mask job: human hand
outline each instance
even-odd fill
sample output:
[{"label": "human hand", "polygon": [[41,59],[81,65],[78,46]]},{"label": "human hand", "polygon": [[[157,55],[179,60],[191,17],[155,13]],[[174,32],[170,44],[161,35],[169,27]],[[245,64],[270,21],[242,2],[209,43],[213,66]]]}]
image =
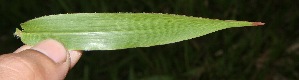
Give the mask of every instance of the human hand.
[{"label": "human hand", "polygon": [[68,72],[77,62],[81,56],[82,52],[78,51],[69,51],[60,43],[54,40],[49,39],[44,41],[43,41],[36,45],[32,47],[27,45],[25,45],[21,47],[14,52],[13,53],[5,54],[0,56],[0,79],[3,80],[63,80]]}]

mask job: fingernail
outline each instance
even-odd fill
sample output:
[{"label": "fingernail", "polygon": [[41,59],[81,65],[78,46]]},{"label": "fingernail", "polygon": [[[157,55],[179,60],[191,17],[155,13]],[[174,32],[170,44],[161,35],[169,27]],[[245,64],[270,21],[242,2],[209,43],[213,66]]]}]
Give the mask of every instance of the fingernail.
[{"label": "fingernail", "polygon": [[82,51],[69,51],[71,62],[71,67],[72,67],[77,63],[80,58],[82,54]]},{"label": "fingernail", "polygon": [[46,40],[45,40],[36,45],[31,48],[32,49],[36,50],[46,55],[55,62],[57,63],[61,63],[66,62],[67,56],[67,51],[62,44],[52,39],[48,39]]}]

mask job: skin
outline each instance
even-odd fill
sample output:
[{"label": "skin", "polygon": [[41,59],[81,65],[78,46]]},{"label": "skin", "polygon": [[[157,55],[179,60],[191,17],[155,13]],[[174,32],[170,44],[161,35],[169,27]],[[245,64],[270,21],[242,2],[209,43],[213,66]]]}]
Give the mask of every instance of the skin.
[{"label": "skin", "polygon": [[21,47],[12,53],[6,54],[0,56],[0,79],[3,80],[63,80],[67,74],[70,69],[75,65],[81,56],[82,52],[80,51],[70,51],[64,48],[64,46],[60,43],[54,40],[49,39],[44,41],[43,41],[38,44],[34,46],[31,46],[25,45]]}]

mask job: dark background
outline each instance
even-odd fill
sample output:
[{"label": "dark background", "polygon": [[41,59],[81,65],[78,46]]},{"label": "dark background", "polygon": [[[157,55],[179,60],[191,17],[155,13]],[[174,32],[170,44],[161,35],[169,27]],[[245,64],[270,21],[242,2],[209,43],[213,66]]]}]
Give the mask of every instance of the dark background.
[{"label": "dark background", "polygon": [[66,80],[155,80],[194,80],[201,79],[206,80],[208,79],[215,80],[298,80],[299,78],[299,14],[299,0],[207,0],[0,0],[0,53],[7,53],[12,52],[23,44],[22,42],[13,35],[15,28],[20,28],[19,24],[31,19],[45,15],[71,13],[95,12],[99,13],[106,12],[143,12],[166,13],[208,18],[217,19],[226,19],[252,21],[261,21],[266,23],[266,26],[235,28],[227,29],[212,33],[202,37],[176,43],[164,45],[145,48],[139,48],[109,51],[85,51],[82,57],[78,63],[70,72],[67,76]]}]

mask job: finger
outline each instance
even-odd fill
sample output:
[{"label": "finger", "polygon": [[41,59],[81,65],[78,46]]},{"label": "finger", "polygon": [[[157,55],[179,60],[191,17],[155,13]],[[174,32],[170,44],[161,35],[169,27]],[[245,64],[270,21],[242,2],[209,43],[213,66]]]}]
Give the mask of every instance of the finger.
[{"label": "finger", "polygon": [[[28,49],[19,53],[11,54],[7,54],[0,56],[0,75],[1,79],[6,80],[43,80],[49,78],[46,76],[43,75],[50,75],[55,73],[51,72],[54,71],[57,64],[45,55],[40,53],[40,52],[30,49]],[[56,78],[52,78],[48,77],[51,79],[58,79]]]},{"label": "finger", "polygon": [[12,53],[17,53],[27,49],[29,49],[33,46],[24,45],[22,46]]},{"label": "finger", "polygon": [[38,51],[47,56],[53,61],[56,63],[56,67],[57,69],[52,71],[55,71],[55,74],[52,74],[48,77],[58,77],[62,79],[65,77],[69,69],[71,68],[70,55],[67,49],[65,48],[64,48],[63,44],[60,43],[54,40],[50,39],[43,41],[39,44],[36,45],[31,48],[32,49]]},{"label": "finger", "polygon": [[62,44],[54,40],[50,39],[46,40],[45,40],[38,44],[32,47],[31,49],[36,50],[46,55],[57,63],[62,63],[66,61],[67,57],[67,53],[68,53],[67,51]]},{"label": "finger", "polygon": [[30,49],[27,49],[22,51],[18,53],[11,54],[7,54],[0,56],[0,78],[4,80],[12,80],[10,79],[18,80],[46,80],[44,79],[51,80],[62,80],[65,78],[66,74],[70,68],[70,60],[66,57],[70,57],[68,54],[67,50],[58,42],[54,40],[45,40]]}]

